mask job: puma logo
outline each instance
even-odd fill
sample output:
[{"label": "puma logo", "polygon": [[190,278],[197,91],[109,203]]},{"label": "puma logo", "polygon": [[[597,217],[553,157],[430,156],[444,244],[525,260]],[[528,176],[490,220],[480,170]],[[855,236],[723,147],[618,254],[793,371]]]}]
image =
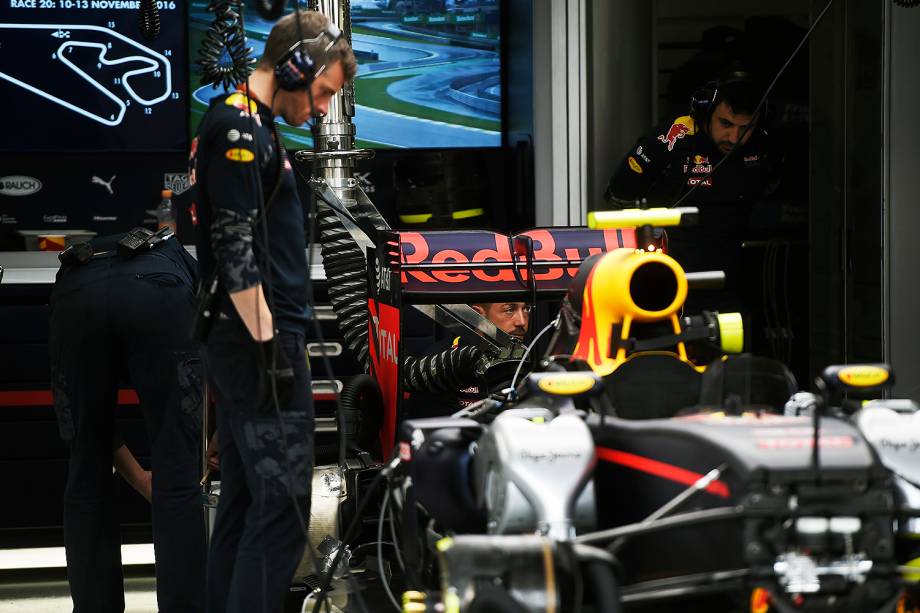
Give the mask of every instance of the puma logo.
[{"label": "puma logo", "polygon": [[108,181],[103,180],[103,179],[97,176],[92,176],[91,184],[97,184],[105,187],[112,196],[113,194],[112,183],[115,179],[117,175],[113,175]]}]

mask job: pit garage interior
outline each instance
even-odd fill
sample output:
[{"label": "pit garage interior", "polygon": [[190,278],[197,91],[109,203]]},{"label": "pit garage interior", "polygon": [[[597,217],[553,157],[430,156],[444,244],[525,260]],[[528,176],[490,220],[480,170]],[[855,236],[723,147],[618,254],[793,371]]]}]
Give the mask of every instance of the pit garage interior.
[{"label": "pit garage interior", "polygon": [[[311,0],[295,8],[327,13],[353,47],[358,66],[353,86],[334,96],[317,132],[284,123],[280,130],[304,206],[310,319],[304,340],[315,416],[313,494],[307,548],[281,600],[283,611],[919,611],[920,523],[920,348],[918,279],[920,164],[920,7],[916,0],[651,0]],[[159,1],[157,35],[144,31],[145,0],[10,0],[0,7],[0,96],[9,103],[0,155],[0,479],[7,493],[0,508],[0,612],[74,611],[65,553],[64,507],[70,452],[60,434],[49,364],[51,296],[62,250],[98,237],[163,226],[163,191],[169,189],[176,241],[197,257],[199,200],[189,175],[189,151],[210,98],[227,92],[204,81],[205,48],[222,7],[236,11],[255,60],[279,15],[295,12],[294,0]],[[609,186],[619,167],[643,176],[641,136],[671,147],[688,137],[650,131],[690,113],[691,99],[728,71],[759,90],[755,127],[768,130],[778,164],[769,192],[743,202],[744,229],[714,223],[698,193],[733,167],[712,160],[694,161],[699,184],[668,199],[611,199]],[[114,501],[120,532],[126,612],[158,612],[151,504],[116,474]],[[361,327],[343,325],[339,272],[332,274],[320,218],[338,224],[365,264],[358,274]],[[94,37],[111,34],[108,50],[129,49],[135,62],[164,60],[167,89],[149,105],[122,99],[128,80]],[[152,461],[142,402],[126,373],[117,373],[116,428],[144,471]],[[209,531],[215,525],[220,472],[208,470],[204,449],[217,426],[213,392],[198,402],[202,517]],[[476,357],[475,401],[441,404],[450,377],[424,355],[458,361],[465,334]],[[679,268],[680,240],[699,231],[693,222],[707,226],[715,254],[724,242],[725,264]],[[526,331],[519,338],[486,316],[495,299],[523,305]],[[653,354],[694,377],[653,365],[624,376],[635,355]],[[608,260],[616,252],[657,259],[646,277],[638,264]],[[768,403],[750,389],[786,384]]]}]

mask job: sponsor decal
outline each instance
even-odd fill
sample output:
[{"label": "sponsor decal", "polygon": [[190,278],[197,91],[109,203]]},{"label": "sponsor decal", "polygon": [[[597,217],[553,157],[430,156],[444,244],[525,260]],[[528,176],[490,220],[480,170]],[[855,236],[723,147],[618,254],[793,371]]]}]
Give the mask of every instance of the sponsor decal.
[{"label": "sponsor decal", "polygon": [[364,191],[368,194],[375,193],[376,189],[374,184],[370,177],[371,172],[355,172],[355,178],[358,183]]},{"label": "sponsor decal", "polygon": [[838,373],[838,379],[845,384],[854,387],[871,387],[879,385],[886,382],[889,377],[888,371],[882,368],[873,366],[852,366],[841,369]]},{"label": "sponsor decal", "polygon": [[709,160],[708,156],[704,156],[697,154],[698,155],[694,155],[693,160],[694,164],[708,164]]},{"label": "sponsor decal", "polygon": [[688,178],[687,185],[692,186],[699,185],[703,186],[708,187],[712,185],[712,177],[705,177],[705,180],[699,177],[692,177]]},{"label": "sponsor decal", "polygon": [[68,220],[67,215],[61,214],[51,214],[47,215],[43,215],[43,223],[55,223],[66,224]]},{"label": "sponsor decal", "polygon": [[118,220],[118,216],[107,216],[95,215],[92,217],[93,221],[114,222]]},{"label": "sponsor decal", "polygon": [[759,155],[750,155],[748,156],[744,156],[743,160],[746,164],[751,163],[759,162]]},{"label": "sponsor decal", "polygon": [[8,176],[0,177],[0,194],[8,196],[27,196],[36,193],[42,189],[42,182],[38,179],[30,176],[20,175],[10,175]]},{"label": "sponsor decal", "polygon": [[252,142],[253,141],[253,137],[251,133],[245,132],[241,132],[241,138],[246,141]]},{"label": "sponsor decal", "polygon": [[180,173],[164,173],[164,189],[170,189],[174,195],[179,195],[190,189],[192,185],[191,178],[189,173]]},{"label": "sponsor decal", "polygon": [[91,184],[95,185],[99,185],[103,187],[108,191],[110,195],[114,194],[112,184],[115,179],[117,175],[112,175],[110,179],[107,181],[100,177],[94,175],[91,179]]},{"label": "sponsor decal", "polygon": [[[408,265],[425,263],[436,264],[501,262],[509,264],[507,269],[489,270],[466,269],[438,270],[407,270],[400,274],[405,291],[435,291],[438,283],[452,284],[459,289],[474,291],[480,290],[519,289],[520,284],[510,264],[522,257],[521,253],[512,254],[512,239],[504,235],[482,231],[460,232],[400,232],[401,262]],[[615,229],[593,230],[555,228],[530,230],[518,236],[532,240],[535,262],[539,264],[560,261],[559,265],[540,266],[533,271],[536,282],[543,288],[566,288],[577,273],[578,265],[565,265],[561,261],[582,260],[589,256],[636,245],[634,232],[630,229]],[[521,280],[526,281],[529,275],[526,269],[519,272]]]},{"label": "sponsor decal", "polygon": [[396,412],[399,389],[399,364],[400,310],[390,305],[368,298],[368,328],[370,341],[369,350],[371,373],[380,385],[384,408],[383,424],[380,435],[383,448],[392,448],[396,440]]},{"label": "sponsor decal", "polygon": [[596,382],[595,378],[591,375],[586,373],[552,373],[554,374],[544,376],[539,379],[537,384],[540,389],[550,394],[559,395],[576,395],[587,391],[593,388]]},{"label": "sponsor decal", "polygon": [[631,169],[635,172],[639,174],[643,174],[643,168],[634,157],[630,156],[628,158],[628,163]]},{"label": "sponsor decal", "polygon": [[[757,441],[757,447],[761,449],[772,450],[809,449],[813,448],[814,444],[813,437],[804,437],[802,438],[779,438],[761,439]],[[835,436],[820,436],[818,442],[819,448],[851,448],[855,446],[855,442],[852,436],[844,435],[837,435]]]},{"label": "sponsor decal", "polygon": [[248,114],[245,110],[242,110],[239,115],[241,117],[245,117],[247,118],[252,117],[257,125],[262,127],[261,116],[257,114],[252,115]]},{"label": "sponsor decal", "polygon": [[199,138],[200,137],[196,136],[191,143],[188,161],[189,179],[189,186],[194,186],[196,183],[197,151]]},{"label": "sponsor decal", "polygon": [[712,164],[698,164],[693,167],[692,171],[693,173],[706,174],[712,171]]},{"label": "sponsor decal", "polygon": [[247,107],[247,101],[249,102],[248,106],[250,113],[256,115],[257,109],[258,108],[256,102],[245,95],[236,91],[225,99],[225,104],[241,110],[245,114]]},{"label": "sponsor decal", "polygon": [[651,163],[650,158],[646,155],[643,153],[644,149],[643,146],[639,145],[636,150],[635,152],[641,159],[647,163]]},{"label": "sponsor decal", "polygon": [[638,155],[642,155],[643,149],[643,148],[640,144],[637,148],[635,153]]},{"label": "sponsor decal", "polygon": [[688,116],[683,116],[677,118],[666,133],[658,136],[658,140],[667,145],[667,150],[672,152],[677,140],[682,139],[688,133],[692,135],[695,133],[695,125],[692,119]]},{"label": "sponsor decal", "polygon": [[239,130],[235,129],[230,129],[227,133],[227,139],[232,142],[235,142],[239,140],[241,136]]},{"label": "sponsor decal", "polygon": [[255,157],[254,153],[248,149],[236,148],[231,148],[225,152],[225,157],[229,160],[237,162],[243,162],[247,163],[253,161]]}]

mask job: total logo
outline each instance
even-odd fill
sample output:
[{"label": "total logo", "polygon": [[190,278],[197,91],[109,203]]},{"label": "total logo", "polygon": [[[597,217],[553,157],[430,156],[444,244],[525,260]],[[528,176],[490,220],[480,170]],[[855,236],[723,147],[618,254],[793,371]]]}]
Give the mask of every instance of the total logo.
[{"label": "total logo", "polygon": [[0,194],[8,196],[27,196],[36,193],[42,189],[42,182],[38,179],[33,177],[21,175],[11,175],[9,176],[0,177]]}]

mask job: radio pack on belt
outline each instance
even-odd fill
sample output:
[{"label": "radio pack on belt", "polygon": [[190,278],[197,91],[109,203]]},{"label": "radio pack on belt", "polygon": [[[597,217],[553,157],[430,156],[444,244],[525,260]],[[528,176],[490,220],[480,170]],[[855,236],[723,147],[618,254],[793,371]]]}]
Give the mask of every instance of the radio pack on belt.
[{"label": "radio pack on belt", "polygon": [[92,244],[87,241],[82,243],[72,244],[58,254],[59,261],[63,264],[77,264],[82,265],[92,259],[94,252]]},{"label": "radio pack on belt", "polygon": [[135,227],[128,232],[117,244],[117,251],[120,256],[129,258],[143,252],[148,251],[169,238],[173,235],[173,230],[168,227],[161,228],[155,232],[141,227]]}]

